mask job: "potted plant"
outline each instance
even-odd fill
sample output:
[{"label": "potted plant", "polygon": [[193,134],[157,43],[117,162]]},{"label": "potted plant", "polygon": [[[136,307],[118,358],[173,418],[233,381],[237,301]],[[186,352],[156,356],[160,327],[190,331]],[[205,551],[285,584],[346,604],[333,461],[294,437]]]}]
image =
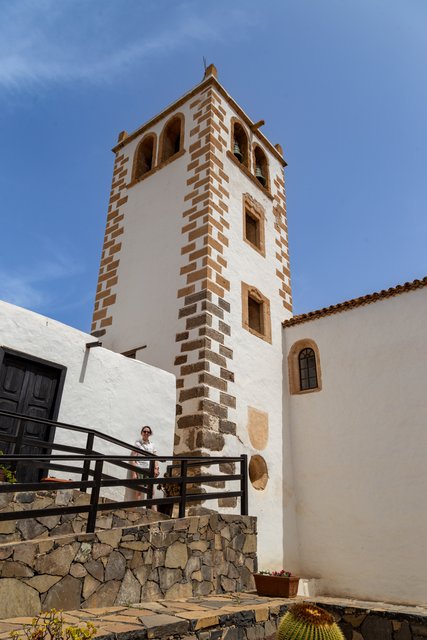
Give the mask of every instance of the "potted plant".
[{"label": "potted plant", "polygon": [[[10,468],[6,465],[4,465],[0,464],[0,482],[12,483],[16,483],[16,478],[14,472],[10,470]],[[4,451],[0,450],[0,456],[4,455]]]},{"label": "potted plant", "polygon": [[290,572],[283,569],[278,571],[261,571],[258,573],[254,574],[256,588],[258,595],[266,596],[292,598],[297,596],[299,577],[292,575]]}]

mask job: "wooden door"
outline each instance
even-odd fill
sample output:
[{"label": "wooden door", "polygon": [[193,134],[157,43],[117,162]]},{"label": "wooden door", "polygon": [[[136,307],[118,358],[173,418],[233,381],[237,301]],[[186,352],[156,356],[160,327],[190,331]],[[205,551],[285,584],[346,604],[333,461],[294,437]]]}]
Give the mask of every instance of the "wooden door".
[{"label": "wooden door", "polygon": [[[55,420],[58,414],[60,398],[66,368],[13,352],[3,350],[3,357],[0,369],[0,409],[42,419]],[[0,448],[6,453],[21,453],[27,455],[45,453],[49,453],[49,447],[41,445],[52,442],[54,433],[50,425],[28,421],[23,422],[22,437],[29,437],[35,441],[30,444],[22,443],[20,439],[16,442],[8,442],[7,436],[17,436],[19,421],[11,417],[0,415]],[[20,482],[34,482],[38,480],[40,475],[39,470],[30,465],[18,465],[17,475]]]}]

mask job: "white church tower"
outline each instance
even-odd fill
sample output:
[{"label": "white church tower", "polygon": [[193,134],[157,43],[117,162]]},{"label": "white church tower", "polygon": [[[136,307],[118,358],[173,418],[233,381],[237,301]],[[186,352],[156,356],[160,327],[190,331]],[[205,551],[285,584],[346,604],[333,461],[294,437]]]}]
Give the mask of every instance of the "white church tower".
[{"label": "white church tower", "polygon": [[[132,133],[122,132],[113,150],[116,156],[96,297],[92,331],[106,347],[176,374],[177,398],[175,453],[226,455],[248,454],[250,475],[250,513],[258,516],[263,542],[260,557],[278,563],[283,547],[281,517],[284,493],[282,478],[283,443],[282,438],[282,321],[292,316],[284,179],[285,163],[280,145],[272,145],[260,131],[263,121],[254,123],[218,82],[216,68],[210,64],[201,83]],[[233,506],[234,497],[220,502],[220,507]],[[271,527],[273,514],[278,527]]]}]

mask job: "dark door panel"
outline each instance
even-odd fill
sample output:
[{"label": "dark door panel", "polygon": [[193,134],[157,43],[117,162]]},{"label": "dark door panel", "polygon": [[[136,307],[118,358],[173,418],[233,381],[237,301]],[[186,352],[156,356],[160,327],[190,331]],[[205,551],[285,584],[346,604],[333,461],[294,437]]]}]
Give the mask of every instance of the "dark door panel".
[{"label": "dark door panel", "polygon": [[[2,349],[2,361],[0,367],[0,409],[41,419],[56,420],[58,413],[60,400],[66,369],[61,366],[15,352]],[[45,453],[49,453],[50,448],[46,445],[53,441],[54,434],[52,428],[48,425],[30,421],[15,419],[5,416],[0,416],[0,448],[6,453],[19,453],[29,455]],[[40,475],[39,470],[30,464],[19,464],[17,470],[18,480],[24,482],[33,482],[38,480]],[[36,441],[29,444],[24,442],[26,436]],[[17,439],[12,444],[6,440],[11,436]]]}]

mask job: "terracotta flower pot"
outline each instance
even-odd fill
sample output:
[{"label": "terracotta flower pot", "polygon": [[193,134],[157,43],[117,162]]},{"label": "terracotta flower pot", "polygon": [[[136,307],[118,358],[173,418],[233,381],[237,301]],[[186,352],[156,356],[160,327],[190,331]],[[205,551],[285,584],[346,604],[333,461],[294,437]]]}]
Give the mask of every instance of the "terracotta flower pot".
[{"label": "terracotta flower pot", "polygon": [[256,588],[258,595],[265,596],[291,598],[296,597],[298,589],[299,577],[293,576],[288,577],[278,576],[273,576],[262,574],[254,574]]}]

